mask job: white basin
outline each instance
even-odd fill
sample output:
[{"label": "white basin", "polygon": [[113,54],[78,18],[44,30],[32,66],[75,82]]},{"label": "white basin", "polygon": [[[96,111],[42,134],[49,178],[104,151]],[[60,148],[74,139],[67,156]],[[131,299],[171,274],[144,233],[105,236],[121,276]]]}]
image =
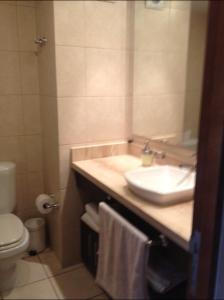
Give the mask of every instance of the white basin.
[{"label": "white basin", "polygon": [[150,201],[160,205],[168,205],[177,203],[189,200],[193,200],[193,196],[195,184],[195,171],[189,172],[189,169],[166,165],[158,166],[144,167],[133,170],[125,173],[125,177],[129,187],[134,193]]}]

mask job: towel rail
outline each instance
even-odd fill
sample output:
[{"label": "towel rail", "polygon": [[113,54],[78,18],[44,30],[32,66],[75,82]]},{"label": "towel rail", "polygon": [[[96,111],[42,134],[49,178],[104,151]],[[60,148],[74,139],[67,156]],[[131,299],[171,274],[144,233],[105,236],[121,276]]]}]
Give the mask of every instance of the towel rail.
[{"label": "towel rail", "polygon": [[147,246],[151,247],[154,246],[158,246],[167,247],[168,245],[168,241],[166,237],[162,234],[160,236],[159,234],[159,239],[157,240],[152,240],[148,241]]}]

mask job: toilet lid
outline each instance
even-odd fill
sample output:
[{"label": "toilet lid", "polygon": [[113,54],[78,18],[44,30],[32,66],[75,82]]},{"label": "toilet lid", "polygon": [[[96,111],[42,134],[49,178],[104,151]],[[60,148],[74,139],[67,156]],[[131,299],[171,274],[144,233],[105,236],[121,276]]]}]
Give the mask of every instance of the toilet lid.
[{"label": "toilet lid", "polygon": [[23,236],[24,232],[24,226],[20,219],[16,216],[12,214],[3,214],[1,215],[0,216],[0,247],[7,246],[17,243]]}]

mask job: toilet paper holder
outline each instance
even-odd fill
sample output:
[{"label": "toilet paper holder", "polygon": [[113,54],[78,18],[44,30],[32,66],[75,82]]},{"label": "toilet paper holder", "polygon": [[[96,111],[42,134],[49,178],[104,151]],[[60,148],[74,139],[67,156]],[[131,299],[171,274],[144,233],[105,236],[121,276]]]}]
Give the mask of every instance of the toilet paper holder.
[{"label": "toilet paper holder", "polygon": [[[54,202],[50,203],[46,203],[42,206],[46,209],[53,208],[59,208],[60,204],[59,206],[59,203],[58,203],[54,201]],[[52,200],[56,199],[55,198],[55,195],[53,194],[51,194],[49,195]]]}]

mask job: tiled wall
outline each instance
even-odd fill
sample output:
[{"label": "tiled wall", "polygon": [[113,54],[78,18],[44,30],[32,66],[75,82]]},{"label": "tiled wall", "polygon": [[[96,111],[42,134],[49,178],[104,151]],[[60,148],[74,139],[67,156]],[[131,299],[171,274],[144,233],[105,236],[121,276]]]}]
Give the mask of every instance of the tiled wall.
[{"label": "tiled wall", "polygon": [[204,67],[204,62],[206,46],[207,23],[208,9],[208,1],[192,1],[191,8],[191,14],[190,27],[188,49],[188,55],[187,76],[186,83],[187,89],[185,97],[185,103],[184,126],[184,131],[190,135],[190,138],[197,138],[198,134],[198,130],[200,110],[202,88],[202,84]]},{"label": "tiled wall", "polygon": [[[56,74],[55,47],[55,38],[53,2],[51,1],[37,1],[37,27],[38,37],[46,37],[47,41],[46,45],[38,49],[39,83],[40,81],[40,99],[41,115],[43,144],[43,169],[44,187],[45,193],[51,194],[55,194],[55,200],[59,201],[59,165],[58,142],[58,126],[57,105]],[[60,258],[61,256],[61,227],[60,210],[55,210],[47,216],[50,242],[51,246],[57,253]]]},{"label": "tiled wall", "polygon": [[162,10],[152,9],[146,9],[144,1],[135,1],[134,48],[134,66],[133,113],[133,134],[146,137],[167,136],[171,135],[181,139],[184,133],[188,133],[188,139],[196,138],[197,134],[200,110],[201,93],[204,63],[205,42],[206,43],[208,1],[175,1],[165,1],[165,6]]},{"label": "tiled wall", "polygon": [[[82,205],[79,201],[73,175],[70,170],[70,150],[72,146],[107,143],[126,140],[130,133],[129,112],[130,99],[128,62],[130,53],[129,44],[129,3],[125,1],[118,1],[114,3],[103,1],[54,1],[55,46],[56,52],[57,107],[58,113],[60,180],[59,184],[60,200],[61,206],[60,215],[62,227],[62,251],[61,255],[64,266],[79,260],[79,220],[82,209]],[[75,243],[70,242],[73,235]]]},{"label": "tiled wall", "polygon": [[6,160],[15,161],[17,168],[17,214],[23,219],[37,215],[34,203],[35,198],[39,193],[43,192],[43,181],[42,148],[40,113],[38,72],[36,50],[34,39],[36,38],[35,1],[1,1],[0,4],[0,106],[0,160]]},{"label": "tiled wall", "polygon": [[120,1],[113,3],[102,1],[54,1],[55,23],[56,60],[57,70],[57,93],[59,125],[59,145],[67,145],[118,140],[122,140],[126,138],[128,133],[126,112],[128,99],[127,74],[127,52],[128,47],[127,42],[127,1]]},{"label": "tiled wall", "polygon": [[133,102],[133,134],[151,137],[182,132],[184,107],[186,84],[187,64],[188,39],[190,16],[190,1],[165,1],[165,6],[162,10],[154,9],[149,9],[145,7],[145,1],[135,1],[134,48],[134,79]]}]

